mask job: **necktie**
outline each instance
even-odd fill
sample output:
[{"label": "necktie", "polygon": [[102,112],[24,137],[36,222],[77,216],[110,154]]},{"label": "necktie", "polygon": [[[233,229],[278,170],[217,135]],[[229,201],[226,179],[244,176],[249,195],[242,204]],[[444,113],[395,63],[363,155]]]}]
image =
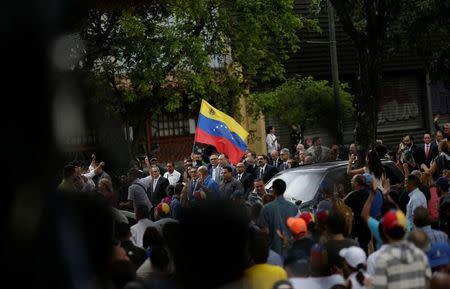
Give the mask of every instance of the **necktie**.
[{"label": "necktie", "polygon": [[260,170],[260,176],[258,177],[262,178],[264,173],[264,171],[262,167]]},{"label": "necktie", "polygon": [[240,182],[242,175],[242,174],[238,174],[238,179]]},{"label": "necktie", "polygon": [[426,152],[426,158],[430,157],[429,156],[429,144],[426,144],[426,149],[425,154]]}]

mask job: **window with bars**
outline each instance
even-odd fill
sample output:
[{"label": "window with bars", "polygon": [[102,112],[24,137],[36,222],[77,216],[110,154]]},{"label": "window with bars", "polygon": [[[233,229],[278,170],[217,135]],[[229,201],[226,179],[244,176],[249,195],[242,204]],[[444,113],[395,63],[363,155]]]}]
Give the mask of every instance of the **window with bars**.
[{"label": "window with bars", "polygon": [[192,124],[192,120],[187,116],[180,113],[173,114],[165,114],[152,117],[152,136],[160,137],[175,136],[185,136],[193,133],[191,128]]}]

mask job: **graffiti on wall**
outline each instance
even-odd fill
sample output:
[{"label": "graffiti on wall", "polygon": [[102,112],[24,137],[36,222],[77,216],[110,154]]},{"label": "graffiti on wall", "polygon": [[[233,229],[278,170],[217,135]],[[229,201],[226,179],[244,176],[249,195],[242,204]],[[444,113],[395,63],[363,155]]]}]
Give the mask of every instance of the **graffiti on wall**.
[{"label": "graffiti on wall", "polygon": [[415,118],[419,116],[420,111],[417,103],[415,103],[413,97],[410,96],[407,91],[402,89],[396,88],[385,87],[382,91],[382,97],[380,101],[380,109],[378,115],[378,126],[386,123],[400,121],[404,121]]}]

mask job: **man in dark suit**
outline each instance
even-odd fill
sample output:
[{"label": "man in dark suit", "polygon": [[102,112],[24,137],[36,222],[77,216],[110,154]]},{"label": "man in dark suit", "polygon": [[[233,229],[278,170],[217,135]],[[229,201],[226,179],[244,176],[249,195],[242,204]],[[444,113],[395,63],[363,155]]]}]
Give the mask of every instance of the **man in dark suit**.
[{"label": "man in dark suit", "polygon": [[279,156],[279,152],[277,150],[273,150],[270,154],[271,155],[271,159],[270,159],[268,164],[277,168],[282,164],[282,161],[280,157]]},{"label": "man in dark suit", "polygon": [[248,194],[253,188],[254,176],[251,174],[245,171],[245,165],[242,163],[238,163],[236,166],[236,171],[235,178],[242,183],[242,184],[244,188],[244,196],[246,200]]},{"label": "man in dark suit", "polygon": [[414,170],[418,170],[420,169],[420,165],[422,162],[420,153],[418,147],[414,144],[414,140],[412,135],[408,134],[403,137],[403,143],[404,147],[402,150],[402,155],[400,158],[400,162],[402,165],[404,171],[404,175],[407,176]]},{"label": "man in dark suit", "polygon": [[259,155],[257,158],[259,168],[257,170],[257,178],[262,178],[266,184],[275,174],[279,173],[278,172],[278,169],[268,164],[268,157],[265,155]]},{"label": "man in dark suit", "polygon": [[436,157],[438,152],[437,147],[435,148],[434,142],[432,142],[431,136],[429,133],[425,133],[423,138],[424,144],[422,144],[418,145],[418,153],[420,161],[419,165],[425,164],[428,167],[430,167],[430,162]]},{"label": "man in dark suit", "polygon": [[155,166],[151,166],[151,173],[152,179],[149,185],[148,191],[148,195],[151,202],[153,206],[153,208],[155,208],[167,194],[167,187],[169,186],[169,182],[168,179],[164,178],[160,173],[159,167]]},{"label": "man in dark suit", "polygon": [[285,148],[283,148],[280,152],[281,158],[281,162],[277,167],[279,171],[285,170],[289,168],[288,159],[289,161],[290,155],[289,149]]}]

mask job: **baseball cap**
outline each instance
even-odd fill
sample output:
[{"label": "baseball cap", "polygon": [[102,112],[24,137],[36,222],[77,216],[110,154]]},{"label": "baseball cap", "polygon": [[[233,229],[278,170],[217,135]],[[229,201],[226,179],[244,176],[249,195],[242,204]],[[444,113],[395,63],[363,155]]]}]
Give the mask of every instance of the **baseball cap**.
[{"label": "baseball cap", "polygon": [[166,203],[160,203],[159,205],[158,203],[157,209],[158,215],[168,215],[170,212],[170,206]]},{"label": "baseball cap", "polygon": [[305,222],[308,227],[311,224],[309,223],[313,223],[315,222],[314,217],[314,215],[310,212],[308,211],[304,211],[306,212],[302,212],[299,216],[299,218],[302,218]]},{"label": "baseball cap", "polygon": [[436,186],[448,191],[448,190],[450,186],[450,179],[449,179],[445,177],[439,177],[436,181]]},{"label": "baseball cap", "polygon": [[369,173],[364,173],[363,175],[365,179],[366,185],[366,186],[370,186],[372,183],[373,178],[372,175],[368,174]]},{"label": "baseball cap", "polygon": [[448,265],[450,262],[450,245],[446,243],[442,242],[438,242],[440,243],[433,243],[430,250],[429,250],[427,254],[429,263],[431,268],[434,268],[439,266]]},{"label": "baseball cap", "polygon": [[304,236],[307,232],[307,226],[305,220],[304,220],[301,218],[291,217],[287,219],[287,224],[289,228],[293,235],[297,235]]},{"label": "baseball cap", "polygon": [[406,218],[402,211],[398,210],[390,210],[385,214],[381,220],[380,224],[387,230],[391,230],[399,227],[405,230],[406,228]]},{"label": "baseball cap", "polygon": [[366,264],[367,258],[366,253],[360,247],[352,246],[350,247],[341,249],[338,254],[353,268],[357,269],[360,264]]}]

